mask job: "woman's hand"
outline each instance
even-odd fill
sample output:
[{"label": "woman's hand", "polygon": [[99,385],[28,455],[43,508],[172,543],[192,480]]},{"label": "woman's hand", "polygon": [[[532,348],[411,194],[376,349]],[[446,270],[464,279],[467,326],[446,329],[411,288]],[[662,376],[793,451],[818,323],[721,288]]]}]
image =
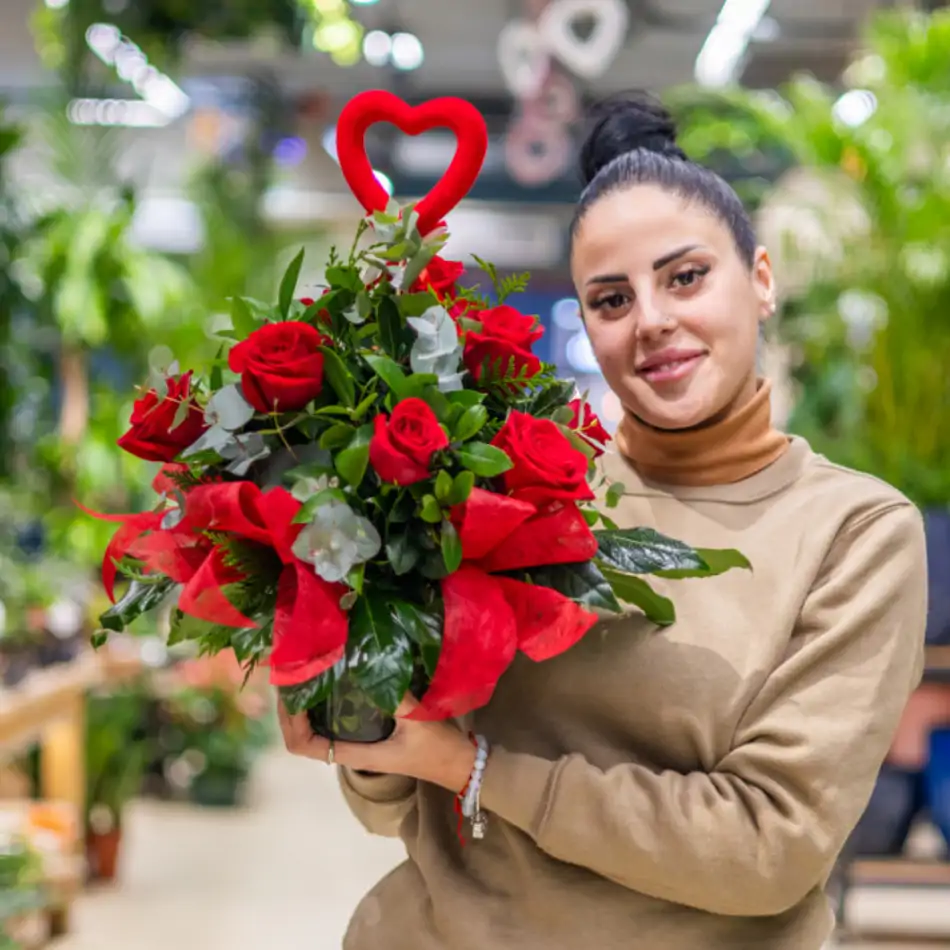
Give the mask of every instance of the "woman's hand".
[{"label": "woman's hand", "polygon": [[[332,762],[357,771],[402,775],[428,782],[458,794],[465,787],[473,770],[476,751],[469,738],[450,722],[418,722],[403,718],[419,704],[408,695],[396,711],[397,723],[395,733],[385,741],[371,744],[332,742]],[[286,747],[293,754],[326,762],[330,761],[331,741],[314,735],[306,713],[291,716],[278,698],[279,719]]]}]

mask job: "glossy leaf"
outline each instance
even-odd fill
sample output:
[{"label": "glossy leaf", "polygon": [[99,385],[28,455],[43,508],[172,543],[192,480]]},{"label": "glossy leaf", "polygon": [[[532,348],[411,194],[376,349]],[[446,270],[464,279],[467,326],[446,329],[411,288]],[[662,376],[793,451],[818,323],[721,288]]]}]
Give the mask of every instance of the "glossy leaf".
[{"label": "glossy leaf", "polygon": [[343,479],[354,488],[359,486],[363,479],[367,469],[369,457],[369,447],[374,428],[370,425],[360,427],[348,447],[339,452],[335,459],[336,470]]},{"label": "glossy leaf", "polygon": [[290,311],[303,262],[305,253],[304,249],[301,249],[291,262],[282,279],[279,291],[279,311],[283,319],[287,319]]},{"label": "glossy leaf", "polygon": [[463,466],[479,477],[495,477],[511,469],[513,464],[507,454],[497,447],[482,443],[469,443],[459,449],[458,456]]},{"label": "glossy leaf", "polygon": [[332,347],[322,346],[318,347],[324,358],[324,373],[331,386],[344,405],[348,407],[356,407],[356,398],[354,382],[346,366],[338,354]]},{"label": "glossy leaf", "polygon": [[615,594],[620,600],[638,607],[642,610],[649,620],[661,626],[668,626],[673,624],[676,618],[674,604],[670,599],[659,594],[645,581],[640,577],[606,570],[604,573]]},{"label": "glossy leaf", "polygon": [[385,595],[367,591],[355,604],[350,616],[350,649],[352,657],[351,676],[381,710],[393,714],[409,689],[413,671],[413,660],[410,640],[405,631],[395,620]]},{"label": "glossy leaf", "polygon": [[598,541],[598,560],[609,569],[630,574],[655,574],[660,571],[704,570],[707,566],[701,556],[692,548],[680,541],[667,537],[652,529],[646,528],[636,528],[619,531],[598,531],[594,533]]}]

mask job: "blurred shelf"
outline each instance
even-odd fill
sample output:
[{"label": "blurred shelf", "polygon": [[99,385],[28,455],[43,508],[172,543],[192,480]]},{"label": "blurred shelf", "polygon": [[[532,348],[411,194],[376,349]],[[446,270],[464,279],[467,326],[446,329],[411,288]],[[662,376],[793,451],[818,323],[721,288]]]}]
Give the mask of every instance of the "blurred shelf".
[{"label": "blurred shelf", "polygon": [[950,681],[950,645],[928,646],[925,653],[925,678],[931,680]]},{"label": "blurred shelf", "polygon": [[950,886],[950,862],[928,861],[897,858],[893,859],[860,859],[853,862],[848,870],[851,885],[874,886],[888,886],[941,887]]}]

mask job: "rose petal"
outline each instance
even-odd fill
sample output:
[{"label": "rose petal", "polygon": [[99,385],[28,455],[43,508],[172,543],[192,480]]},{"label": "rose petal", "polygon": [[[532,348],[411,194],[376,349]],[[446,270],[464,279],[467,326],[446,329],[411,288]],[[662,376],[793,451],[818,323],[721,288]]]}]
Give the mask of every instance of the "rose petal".
[{"label": "rose petal", "polygon": [[473,488],[467,501],[451,510],[451,519],[458,531],[462,545],[464,559],[469,561],[483,558],[496,548],[526,520],[536,514],[537,510],[533,505],[479,488]]}]

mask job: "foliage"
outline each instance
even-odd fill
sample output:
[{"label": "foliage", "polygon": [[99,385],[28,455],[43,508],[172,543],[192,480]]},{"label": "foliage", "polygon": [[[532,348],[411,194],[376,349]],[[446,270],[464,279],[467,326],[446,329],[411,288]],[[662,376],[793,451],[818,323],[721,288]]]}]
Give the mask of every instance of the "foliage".
[{"label": "foliage", "polygon": [[[798,400],[789,427],[807,436],[818,450],[835,460],[892,481],[921,505],[945,505],[950,499],[950,325],[950,71],[950,10],[925,15],[904,10],[881,13],[869,22],[863,51],[845,75],[850,85],[871,94],[874,111],[862,122],[847,124],[840,115],[839,92],[804,76],[797,78],[776,94],[733,90],[713,98],[680,90],[678,102],[717,102],[715,107],[743,117],[742,132],[757,150],[783,149],[792,155],[800,168],[780,182],[761,210],[763,229],[770,230],[782,273],[789,278],[780,335],[792,352]],[[714,140],[698,109],[683,130],[698,159],[731,145],[725,129],[713,122]]]}]

